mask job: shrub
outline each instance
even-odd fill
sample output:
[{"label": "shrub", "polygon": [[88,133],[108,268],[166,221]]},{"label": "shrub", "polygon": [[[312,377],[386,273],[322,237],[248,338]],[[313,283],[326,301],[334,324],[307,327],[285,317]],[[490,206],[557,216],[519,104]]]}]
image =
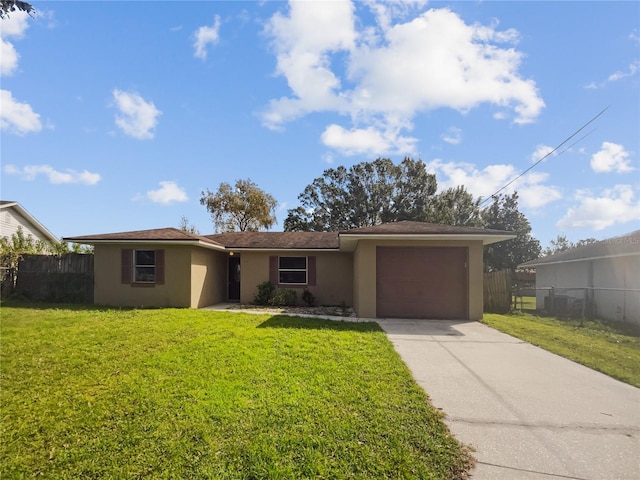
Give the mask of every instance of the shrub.
[{"label": "shrub", "polygon": [[316,300],[315,297],[308,288],[305,288],[301,296],[303,301],[306,305],[310,307],[314,306]]},{"label": "shrub", "polygon": [[258,292],[254,298],[254,303],[258,305],[266,305],[270,304],[270,301],[274,293],[275,287],[271,282],[265,281],[257,286]]},{"label": "shrub", "polygon": [[273,306],[294,306],[297,302],[297,292],[292,289],[280,289],[269,299],[269,304]]}]

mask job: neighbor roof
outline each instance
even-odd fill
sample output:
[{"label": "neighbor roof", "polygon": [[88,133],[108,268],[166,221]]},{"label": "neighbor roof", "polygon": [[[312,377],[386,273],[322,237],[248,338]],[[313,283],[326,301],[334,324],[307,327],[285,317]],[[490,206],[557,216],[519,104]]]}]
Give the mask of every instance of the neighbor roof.
[{"label": "neighbor roof", "polygon": [[207,237],[193,234],[174,228],[161,228],[157,229],[143,230],[103,234],[69,237],[64,238],[64,240],[79,243],[95,244],[98,243],[128,243],[155,242],[173,244],[201,244],[205,246],[224,249],[223,245]]},{"label": "neighbor roof", "polygon": [[561,263],[573,262],[591,259],[614,257],[621,256],[636,255],[640,254],[640,230],[625,235],[612,238],[574,248],[563,252],[529,261],[519,266],[524,267],[533,267]]},{"label": "neighbor roof", "polygon": [[223,245],[229,249],[264,249],[268,250],[277,249],[333,249],[337,250],[339,247],[338,232],[231,232],[211,235],[207,235],[207,238],[211,239]]}]

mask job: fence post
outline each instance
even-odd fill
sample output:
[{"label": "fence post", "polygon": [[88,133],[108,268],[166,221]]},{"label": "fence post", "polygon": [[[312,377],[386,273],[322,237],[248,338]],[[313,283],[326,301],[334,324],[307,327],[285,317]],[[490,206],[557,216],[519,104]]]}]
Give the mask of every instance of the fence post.
[{"label": "fence post", "polygon": [[551,300],[550,299],[551,305],[551,312],[552,316],[556,317],[555,292],[555,287],[553,286],[551,286],[550,294]]}]

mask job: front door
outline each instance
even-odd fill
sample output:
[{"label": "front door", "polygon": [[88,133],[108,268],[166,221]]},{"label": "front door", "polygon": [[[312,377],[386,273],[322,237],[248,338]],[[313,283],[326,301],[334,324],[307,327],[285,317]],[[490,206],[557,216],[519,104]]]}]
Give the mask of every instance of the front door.
[{"label": "front door", "polygon": [[231,301],[240,301],[240,257],[236,255],[234,256],[228,256],[228,299]]}]

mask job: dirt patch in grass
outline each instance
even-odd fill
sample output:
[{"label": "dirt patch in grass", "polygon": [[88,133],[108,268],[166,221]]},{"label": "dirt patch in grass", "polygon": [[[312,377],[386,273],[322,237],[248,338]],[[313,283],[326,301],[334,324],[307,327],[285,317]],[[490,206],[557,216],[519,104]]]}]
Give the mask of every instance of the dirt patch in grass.
[{"label": "dirt patch in grass", "polygon": [[356,318],[356,313],[352,307],[340,306],[284,306],[280,307],[270,306],[265,306],[250,304],[232,304],[227,307],[228,310],[233,310],[254,311],[260,313],[298,315],[311,315],[324,316],[347,317]]}]

